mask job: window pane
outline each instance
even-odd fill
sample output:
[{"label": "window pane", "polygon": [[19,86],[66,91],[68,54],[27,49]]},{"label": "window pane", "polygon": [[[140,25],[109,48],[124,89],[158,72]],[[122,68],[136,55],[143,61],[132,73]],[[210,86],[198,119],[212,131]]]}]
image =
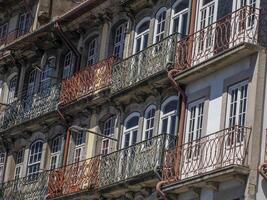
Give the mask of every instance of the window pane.
[{"label": "window pane", "polygon": [[150,21],[149,19],[148,21],[142,22],[144,23],[140,26],[139,27],[137,31],[137,34],[139,34],[143,32],[144,32],[149,29]]},{"label": "window pane", "polygon": [[177,100],[173,100],[171,101],[164,106],[163,110],[163,114],[164,114],[177,110],[178,102]]},{"label": "window pane", "polygon": [[139,116],[135,116],[133,117],[127,121],[126,125],[126,129],[129,129],[133,127],[138,126],[139,120]]}]

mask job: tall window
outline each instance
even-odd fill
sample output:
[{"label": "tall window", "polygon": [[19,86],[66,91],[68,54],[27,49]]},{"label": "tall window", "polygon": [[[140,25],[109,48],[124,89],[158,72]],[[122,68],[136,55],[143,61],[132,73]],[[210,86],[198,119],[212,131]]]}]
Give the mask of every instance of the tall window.
[{"label": "tall window", "polygon": [[228,127],[232,127],[236,125],[243,126],[245,125],[246,116],[247,106],[248,88],[248,84],[247,82],[243,82],[229,88],[228,92],[228,96],[227,119],[227,125]]},{"label": "tall window", "polygon": [[164,37],[166,22],[166,8],[161,8],[163,9],[160,9],[156,15],[155,32],[154,39],[154,43],[157,43],[163,39]]},{"label": "tall window", "polygon": [[46,65],[45,65],[43,70],[41,74],[40,87],[40,91],[42,92],[46,92],[50,89],[51,85],[51,77],[55,68],[55,57],[50,57],[47,61]]},{"label": "tall window", "polygon": [[[103,130],[103,134],[106,136],[111,137],[114,135],[115,123],[116,117],[114,116],[112,117],[111,117],[105,121]],[[101,154],[105,155],[109,153],[110,153],[111,148],[111,144],[109,143],[111,143],[110,139],[104,138],[103,137],[102,143]]]},{"label": "tall window", "polygon": [[17,179],[21,178],[22,176],[22,171],[24,156],[24,150],[21,150],[16,153],[15,161],[16,165],[15,170],[15,174],[14,178]]},{"label": "tall window", "polygon": [[243,7],[249,5],[247,6],[256,7],[257,0],[234,0],[233,7],[234,10],[237,10]]},{"label": "tall window", "polygon": [[9,85],[8,97],[7,102],[8,104],[13,102],[15,97],[17,85],[17,75],[15,76],[10,80]]},{"label": "tall window", "polygon": [[86,137],[86,133],[84,132],[78,132],[80,133],[75,133],[75,138],[74,136],[75,143],[74,160],[75,163],[85,159],[85,147]]},{"label": "tall window", "polygon": [[172,7],[171,25],[170,33],[173,34],[173,33],[177,33],[181,34],[182,37],[186,35],[187,35],[188,14],[188,12],[189,0],[184,0],[181,2],[182,1],[177,1]]},{"label": "tall window", "polygon": [[67,53],[64,58],[63,71],[63,79],[65,79],[69,77],[70,77],[73,72],[73,54],[71,51]]},{"label": "tall window", "polygon": [[29,74],[28,80],[27,91],[27,97],[32,97],[34,93],[35,86],[36,74],[36,70],[34,69],[35,70],[31,70]]},{"label": "tall window", "polygon": [[155,119],[156,106],[155,105],[151,105],[146,109],[144,117],[144,131],[143,140],[150,140],[150,141],[148,141],[147,145],[151,144],[151,139],[152,138],[154,133]]},{"label": "tall window", "polygon": [[28,175],[30,178],[30,179],[34,178],[33,179],[37,176],[41,169],[40,170],[41,164],[42,154],[43,146],[43,142],[39,140],[35,142],[30,146],[29,158],[28,163]]},{"label": "tall window", "polygon": [[125,43],[125,35],[126,31],[127,23],[124,23],[120,25],[116,28],[115,32],[114,41],[113,55],[117,57],[118,58],[123,58],[124,47]]},{"label": "tall window", "polygon": [[189,104],[188,108],[187,117],[187,121],[186,132],[185,143],[189,143],[189,145],[192,145],[192,148],[188,148],[187,157],[188,158],[194,157],[199,155],[200,147],[197,143],[200,138],[201,138],[203,129],[204,108],[204,99],[200,99],[202,100],[199,100],[190,104]]},{"label": "tall window", "polygon": [[1,152],[0,155],[0,182],[1,184],[4,180],[4,173],[5,159],[6,154]]},{"label": "tall window", "polygon": [[25,34],[29,31],[31,24],[31,17],[30,13],[26,12],[28,13],[21,14],[19,18],[18,32],[18,36],[21,36]]},{"label": "tall window", "polygon": [[150,23],[150,18],[145,18],[140,22],[139,23],[136,28],[135,38],[134,47],[134,53],[137,53],[143,50],[144,49],[148,46],[149,29]]},{"label": "tall window", "polygon": [[138,132],[139,124],[139,120],[140,114],[136,112],[131,114],[126,118],[124,126],[123,144],[123,148],[125,148],[135,144],[137,141]]},{"label": "tall window", "polygon": [[8,30],[8,23],[6,23],[0,26],[0,43],[4,42],[6,38]]},{"label": "tall window", "polygon": [[60,157],[62,144],[62,140],[60,136],[55,137],[52,141],[51,146],[51,156],[50,169],[55,169],[59,167],[60,163]]},{"label": "tall window", "polygon": [[170,97],[162,104],[161,113],[161,133],[164,134],[168,134],[175,135],[177,131],[177,122],[178,116],[177,118],[178,112],[178,97],[176,96],[172,96],[174,97]]},{"label": "tall window", "polygon": [[95,38],[89,42],[88,47],[88,56],[87,65],[92,65],[96,63],[97,61],[97,57],[98,57],[97,53],[98,45],[98,37]]}]

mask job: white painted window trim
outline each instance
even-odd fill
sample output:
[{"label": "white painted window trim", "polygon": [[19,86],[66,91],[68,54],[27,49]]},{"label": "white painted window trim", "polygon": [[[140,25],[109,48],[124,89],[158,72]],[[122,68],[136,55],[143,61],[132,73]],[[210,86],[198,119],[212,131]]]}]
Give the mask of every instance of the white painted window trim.
[{"label": "white painted window trim", "polygon": [[[232,9],[233,12],[241,8],[240,6],[241,2],[241,0],[233,0],[233,4]],[[259,0],[255,0],[255,7],[258,8],[259,8],[260,4],[260,1]],[[251,6],[251,2],[250,1],[252,0],[244,0],[246,1],[246,5],[247,5]]]},{"label": "white painted window trim", "polygon": [[188,8],[181,11],[177,13],[174,13],[174,10],[176,6],[180,3],[181,3],[180,1],[176,1],[172,6],[171,12],[171,16],[170,31],[170,35],[173,34],[174,34],[173,26],[174,24],[174,20],[179,17],[179,32],[177,33],[180,33],[182,28],[182,20],[181,16],[182,16],[187,13],[188,13],[188,18],[189,16],[189,10]]},{"label": "white painted window trim", "polygon": [[[73,71],[73,55],[72,51],[70,51],[64,55],[63,71],[63,79],[67,79],[68,78],[72,75]],[[68,59],[68,60],[69,61],[67,65],[67,56],[68,57],[71,59]]]},{"label": "white painted window trim", "polygon": [[[117,121],[116,116],[112,116],[108,118],[104,123],[103,129],[103,133],[105,136],[105,126],[106,128],[105,124],[109,123],[107,122],[111,120],[111,127],[108,128],[111,129],[113,125],[113,133],[106,136],[113,137],[115,133],[115,129],[116,119]],[[107,154],[111,153],[112,147],[112,142],[111,140],[107,138],[103,138],[101,144],[101,154],[103,154],[103,146],[105,141],[108,141]]]},{"label": "white painted window trim", "polygon": [[[60,157],[62,152],[63,144],[62,137],[60,136],[55,136],[57,137],[53,138],[51,145],[51,149],[50,164],[50,169],[52,169],[52,160],[53,157],[56,157],[56,161],[55,168],[53,168],[54,169],[58,168],[60,165]],[[54,140],[58,139],[59,139],[59,150],[56,152],[52,152],[54,141]]]},{"label": "white painted window trim", "polygon": [[[37,140],[31,144],[29,150],[29,154],[27,166],[27,175],[29,176],[37,174],[41,171],[41,167],[43,154],[44,142],[41,140]],[[42,143],[42,147],[41,151],[37,153],[35,151],[35,154],[32,154],[31,150],[33,145],[36,145],[36,143]],[[41,153],[41,157],[39,161],[37,161],[30,163],[30,159],[31,155],[35,155],[38,154]],[[31,166],[36,165],[39,164],[39,171],[31,172],[30,174],[29,170]]]},{"label": "white painted window trim", "polygon": [[[144,119],[143,132],[142,141],[148,140],[144,137],[146,137],[145,135],[146,131],[151,130],[153,131],[152,136],[153,138],[155,135],[155,127],[156,111],[156,107],[154,104],[150,105],[149,105],[145,111],[144,115]],[[154,109],[155,111],[155,113],[153,117],[154,119],[154,126],[151,128],[147,129],[147,121],[150,120],[151,120],[151,118],[147,119],[147,116],[150,111]],[[150,137],[149,139],[151,139]]]},{"label": "white painted window trim", "polygon": [[[85,160],[86,158],[85,154],[86,142],[86,137],[87,137],[86,133],[82,133],[85,135],[83,135],[84,139],[84,142],[78,145],[76,143],[76,138],[73,139],[75,139],[74,143],[75,145],[73,159],[73,163],[79,162]],[[76,151],[77,151],[80,150],[79,160],[78,161],[76,155]]]},{"label": "white painted window trim", "polygon": [[[163,38],[162,39],[158,41],[158,42],[162,40],[163,39],[164,39],[166,30],[167,22],[166,24],[167,20],[166,22],[167,18],[167,9],[166,7],[162,7],[157,13],[155,17],[154,33],[153,42],[153,44],[157,43],[156,39],[157,37],[158,36],[163,34]],[[158,24],[160,23],[164,23],[162,22],[166,23],[164,25],[164,31],[158,33]],[[164,13],[165,11],[165,19],[163,21],[159,22],[159,19],[160,15]]]},{"label": "white painted window trim", "polygon": [[[123,58],[125,43],[125,36],[126,36],[125,34],[127,26],[127,23],[125,22],[123,23],[121,23],[117,28],[116,26],[114,38],[113,53],[116,57],[117,55],[115,53],[116,48],[119,48],[119,58]],[[121,40],[117,42],[116,43],[116,39],[118,36],[117,34],[119,29],[122,29],[121,36],[120,35]]]},{"label": "white painted window trim", "polygon": [[[89,41],[88,45],[87,60],[87,65],[93,65],[97,63],[98,55],[98,44],[99,38],[98,36],[93,38],[91,38],[93,39]],[[94,42],[94,46],[93,51],[94,51],[93,55],[89,55],[90,53],[91,46]],[[92,59],[92,63],[89,63],[89,61],[91,61]]]},{"label": "white painted window trim", "polygon": [[[8,89],[7,102],[8,104],[13,102],[14,101],[17,88],[17,84],[18,78],[19,78],[17,74],[15,74],[9,81]],[[16,80],[14,88],[13,86],[12,88],[16,89],[13,91],[15,93],[11,93],[10,88],[11,90],[11,84],[12,80],[13,82],[15,78]]]},{"label": "white painted window trim", "polygon": [[[125,120],[124,123],[123,133],[122,148],[125,148],[125,137],[126,133],[129,133],[130,134],[129,145],[130,146],[132,145],[133,133],[135,131],[137,131],[137,137],[139,133],[139,128],[140,122],[139,124],[140,118],[140,113],[138,112],[134,112],[129,115],[128,116]],[[126,125],[128,121],[132,118],[134,117],[138,117],[138,125],[130,128],[131,129],[126,129]]]},{"label": "white painted window trim", "polygon": [[141,38],[141,48],[140,46],[141,52],[144,48],[144,44],[143,43],[144,37],[147,33],[149,38],[149,34],[150,28],[149,28],[146,30],[138,34],[137,35],[137,31],[141,25],[147,21],[151,22],[150,21],[151,19],[150,17],[146,17],[142,19],[137,25],[135,29],[134,45],[134,46],[133,50],[134,54],[138,52],[136,52],[137,39]]}]

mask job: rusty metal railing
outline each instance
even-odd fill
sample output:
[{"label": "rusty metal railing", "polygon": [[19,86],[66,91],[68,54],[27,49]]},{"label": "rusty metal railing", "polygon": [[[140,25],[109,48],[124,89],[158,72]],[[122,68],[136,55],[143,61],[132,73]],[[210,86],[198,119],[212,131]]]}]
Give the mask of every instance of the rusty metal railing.
[{"label": "rusty metal railing", "polygon": [[[234,165],[239,166],[247,166],[247,155],[251,132],[251,128],[249,128],[238,126],[234,126],[206,136],[192,142],[186,143],[179,147],[174,148],[165,152],[165,160],[163,168],[163,179],[167,181],[176,180],[178,181],[200,175],[201,174],[210,173],[213,171]],[[176,155],[181,155],[179,157]],[[176,164],[179,163],[179,166]],[[180,154],[178,153],[180,150]]]},{"label": "rusty metal railing", "polygon": [[246,6],[238,10],[227,15],[210,25],[179,41],[178,41],[176,49],[176,68],[181,71],[191,68],[199,64],[208,60],[217,55],[225,52],[230,49],[238,46],[243,43],[258,44],[258,34],[259,22],[260,10],[254,7]]},{"label": "rusty metal railing", "polygon": [[62,86],[60,98],[61,105],[65,105],[75,101],[94,92],[102,89],[110,85],[111,83],[111,74],[112,66],[115,61],[115,57],[112,57],[105,60],[103,60],[94,65],[90,66],[88,66],[62,82]]}]

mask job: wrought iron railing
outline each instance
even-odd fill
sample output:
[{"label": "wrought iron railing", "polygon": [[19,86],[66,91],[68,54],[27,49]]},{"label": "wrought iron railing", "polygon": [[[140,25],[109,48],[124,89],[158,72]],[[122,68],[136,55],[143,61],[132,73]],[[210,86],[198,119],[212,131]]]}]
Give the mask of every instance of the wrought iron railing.
[{"label": "wrought iron railing", "polygon": [[176,142],[176,137],[171,135],[167,135],[163,134],[152,138],[148,140],[138,143],[134,145],[103,156],[102,156],[101,160],[100,169],[100,187],[104,187],[112,185],[116,183],[130,179],[137,176],[142,176],[147,173],[152,172],[156,167],[161,165],[163,156],[163,150],[175,146]]},{"label": "wrought iron railing", "polygon": [[259,22],[260,10],[254,7],[246,6],[238,10],[229,14],[210,25],[179,41],[178,41],[176,49],[176,67],[181,71],[185,70],[203,62],[213,57],[239,45],[245,43],[258,44],[258,34]]},{"label": "wrought iron railing", "polygon": [[17,100],[6,106],[0,120],[0,130],[4,130],[22,123],[33,119],[55,110],[57,105],[59,101],[60,88],[60,84],[56,84],[48,88],[44,91],[41,91],[31,96],[23,95]]},{"label": "wrought iron railing", "polygon": [[79,192],[86,191],[97,188],[99,184],[99,173],[100,155],[89,159],[72,164],[61,168],[56,169],[51,171],[49,175],[48,190],[48,199],[54,198],[62,196],[68,195]]},{"label": "wrought iron railing", "polygon": [[249,128],[238,126],[233,127],[225,129],[220,131],[213,134],[208,135],[192,142],[186,143],[179,147],[174,148],[165,152],[165,161],[163,167],[163,179],[171,181],[174,180],[181,180],[192,177],[202,174],[209,173],[215,170],[220,169],[234,165],[239,166],[247,166],[247,156],[251,132],[251,129]]},{"label": "wrought iron railing", "polygon": [[68,104],[92,93],[108,86],[111,84],[111,72],[112,66],[115,61],[115,57],[111,57],[111,58],[101,61],[94,65],[90,66],[89,66],[75,74],[71,77],[67,79],[62,82],[62,86],[60,98],[60,101],[63,105]]},{"label": "wrought iron railing", "polygon": [[35,175],[34,177],[30,176],[3,183],[0,187],[0,199],[7,200],[44,200],[47,198],[48,190],[48,177],[49,171],[45,171]]},{"label": "wrought iron railing", "polygon": [[170,36],[159,42],[147,48],[142,51],[119,62],[114,65],[112,71],[112,91],[113,93],[117,92],[122,89],[124,89],[137,84],[139,82],[143,81],[148,78],[154,75],[167,69],[169,63],[173,63],[175,59],[175,49],[177,42],[178,34],[173,34],[175,35]]}]

